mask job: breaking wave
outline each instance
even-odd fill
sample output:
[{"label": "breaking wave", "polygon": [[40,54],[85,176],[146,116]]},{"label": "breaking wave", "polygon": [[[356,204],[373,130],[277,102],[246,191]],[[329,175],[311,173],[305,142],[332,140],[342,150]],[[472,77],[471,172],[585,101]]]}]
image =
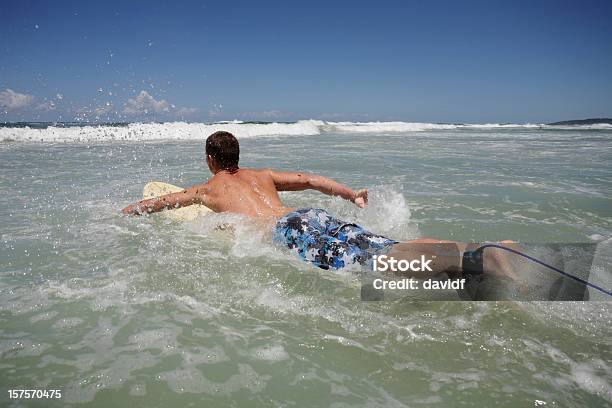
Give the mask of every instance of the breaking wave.
[{"label": "breaking wave", "polygon": [[450,124],[399,122],[329,122],[317,120],[302,120],[295,122],[245,122],[237,121],[210,123],[192,123],[178,122],[156,123],[105,124],[95,125],[39,123],[4,124],[0,128],[0,141],[36,142],[83,142],[128,141],[179,140],[199,140],[216,131],[223,130],[231,132],[239,138],[247,138],[273,136],[310,136],[328,133],[377,134],[395,134],[441,130],[463,130],[528,129],[555,130],[612,130],[612,125],[606,124],[561,126],[538,124]]}]

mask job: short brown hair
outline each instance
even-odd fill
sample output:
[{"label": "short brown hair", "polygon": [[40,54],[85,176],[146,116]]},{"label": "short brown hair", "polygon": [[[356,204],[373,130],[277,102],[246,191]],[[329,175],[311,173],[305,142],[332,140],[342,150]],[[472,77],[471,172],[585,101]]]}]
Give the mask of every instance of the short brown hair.
[{"label": "short brown hair", "polygon": [[222,169],[232,169],[238,167],[239,157],[239,143],[235,136],[229,132],[223,131],[217,131],[209,136],[206,140],[206,145],[205,147],[206,155],[213,157]]}]

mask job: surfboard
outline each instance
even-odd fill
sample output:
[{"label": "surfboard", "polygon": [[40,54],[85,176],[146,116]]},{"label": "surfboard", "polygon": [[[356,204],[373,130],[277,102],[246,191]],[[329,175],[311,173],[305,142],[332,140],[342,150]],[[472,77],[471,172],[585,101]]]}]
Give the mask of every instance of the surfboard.
[{"label": "surfboard", "polygon": [[[214,212],[209,208],[200,204],[195,204],[191,206],[161,211],[160,213],[172,220],[181,222],[194,220],[199,217],[204,216],[209,216]],[[163,182],[157,181],[151,181],[146,184],[143,189],[143,198],[146,199],[158,197],[167,194],[183,191],[184,188]],[[327,278],[344,282],[348,282],[348,284],[356,288],[360,287],[360,282],[349,275],[326,274]],[[233,225],[226,223],[222,223],[214,228],[215,231],[219,231],[229,237],[235,237],[236,232]],[[325,272],[320,269],[314,268],[321,272]]]},{"label": "surfboard", "polygon": [[[195,204],[185,207],[165,210],[161,212],[165,216],[175,221],[191,221],[201,216],[205,216],[211,214],[212,210],[205,206],[200,204]],[[158,181],[153,181],[145,184],[143,191],[143,198],[146,199],[157,197],[172,193],[183,191],[184,188]]]}]

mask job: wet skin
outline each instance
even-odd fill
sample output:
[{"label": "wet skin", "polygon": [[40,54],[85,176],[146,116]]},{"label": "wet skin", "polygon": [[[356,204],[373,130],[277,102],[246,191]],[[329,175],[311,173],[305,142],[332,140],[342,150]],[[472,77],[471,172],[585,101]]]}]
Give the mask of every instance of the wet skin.
[{"label": "wet skin", "polygon": [[[137,202],[126,207],[121,211],[125,214],[139,215],[197,204],[202,204],[216,212],[227,212],[241,214],[256,218],[266,224],[272,224],[281,217],[294,210],[282,204],[278,191],[297,191],[313,189],[332,196],[339,196],[354,203],[362,209],[368,204],[368,189],[354,190],[326,177],[300,172],[279,172],[269,169],[236,168],[232,169],[221,168],[210,154],[206,160],[213,177],[205,183],[196,185],[179,192]],[[458,277],[461,273],[461,255],[467,248],[475,246],[459,242],[423,238],[395,244],[389,254],[399,259],[411,259],[420,254],[437,255],[434,263],[437,271]],[[516,281],[516,275],[509,264],[506,256],[498,251],[493,250],[484,252],[484,271],[491,274],[509,277]],[[423,273],[410,273],[414,278],[424,278]],[[457,248],[449,251],[449,246]],[[512,241],[501,241],[508,244]]]},{"label": "wet skin", "polygon": [[294,209],[284,206],[278,194],[279,191],[297,191],[309,189],[313,189],[332,196],[339,196],[350,201],[363,208],[367,205],[368,193],[366,189],[354,191],[348,187],[328,178],[312,174],[296,172],[279,172],[268,169],[253,169],[245,168],[225,169],[218,166],[214,158],[208,155],[207,160],[209,168],[213,174],[212,178],[205,183],[193,186],[177,193],[168,194],[160,197],[140,201],[123,209],[123,213],[136,215],[161,211],[165,209],[177,208],[201,203],[216,212],[228,212],[266,219],[277,219]]}]

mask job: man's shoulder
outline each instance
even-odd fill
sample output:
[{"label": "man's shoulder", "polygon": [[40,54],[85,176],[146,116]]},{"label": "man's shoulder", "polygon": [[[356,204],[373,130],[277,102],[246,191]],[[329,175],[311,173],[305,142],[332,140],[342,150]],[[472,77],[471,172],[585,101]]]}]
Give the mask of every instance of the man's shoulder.
[{"label": "man's shoulder", "polygon": [[251,174],[256,175],[271,175],[273,172],[273,170],[269,168],[241,168],[241,171]]},{"label": "man's shoulder", "polygon": [[274,183],[274,171],[268,168],[250,168],[242,169],[240,178],[244,179],[248,179],[257,180],[260,182],[269,183]]},{"label": "man's shoulder", "polygon": [[189,187],[189,189],[193,190],[197,193],[201,193],[201,192],[205,193],[209,191],[211,187],[211,182],[213,181],[214,177],[209,180],[208,181],[193,185],[194,186]]}]

